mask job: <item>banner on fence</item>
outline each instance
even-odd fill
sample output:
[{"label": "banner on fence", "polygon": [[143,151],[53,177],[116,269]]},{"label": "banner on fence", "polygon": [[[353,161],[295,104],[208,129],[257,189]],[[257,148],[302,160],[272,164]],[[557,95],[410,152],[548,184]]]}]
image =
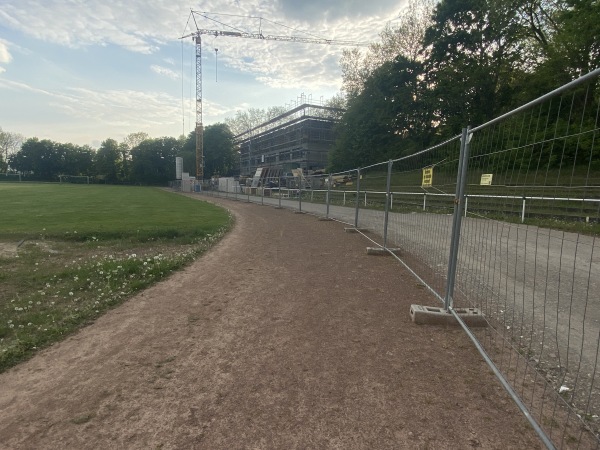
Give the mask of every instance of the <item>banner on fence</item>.
[{"label": "banner on fence", "polygon": [[492,185],[492,182],[493,174],[482,174],[481,176],[480,185]]},{"label": "banner on fence", "polygon": [[423,168],[422,181],[422,187],[428,187],[432,186],[433,171],[433,167],[429,167],[427,168]]}]

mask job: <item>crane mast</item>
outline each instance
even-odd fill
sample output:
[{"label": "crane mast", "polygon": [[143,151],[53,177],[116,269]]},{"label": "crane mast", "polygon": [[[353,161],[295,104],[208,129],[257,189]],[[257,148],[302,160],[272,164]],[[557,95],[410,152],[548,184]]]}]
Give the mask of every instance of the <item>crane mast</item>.
[{"label": "crane mast", "polygon": [[196,130],[196,178],[201,181],[204,176],[204,166],[203,137],[204,129],[203,124],[202,101],[202,41],[201,36],[204,35],[245,38],[263,40],[269,40],[293,42],[332,45],[357,46],[362,46],[368,44],[351,41],[326,39],[309,37],[262,34],[262,32],[254,33],[238,31],[215,30],[199,28],[193,15],[197,14],[205,18],[209,19],[205,14],[192,10],[190,14],[196,25],[196,31],[181,37],[181,39],[192,37],[195,43],[196,51]]},{"label": "crane mast", "polygon": [[196,179],[201,181],[204,177],[204,164],[203,141],[203,123],[202,100],[202,69],[201,58],[202,54],[201,47],[201,34],[199,33],[195,36],[196,48],[196,129]]}]

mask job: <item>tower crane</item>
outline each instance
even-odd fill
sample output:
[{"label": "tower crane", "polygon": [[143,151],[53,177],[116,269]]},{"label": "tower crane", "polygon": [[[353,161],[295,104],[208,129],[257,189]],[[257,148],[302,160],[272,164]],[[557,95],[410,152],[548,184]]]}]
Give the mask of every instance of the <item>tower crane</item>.
[{"label": "tower crane", "polygon": [[[196,174],[196,179],[203,180],[204,161],[203,140],[204,129],[203,124],[202,101],[202,51],[201,47],[202,41],[202,35],[243,38],[263,40],[269,40],[330,45],[355,46],[363,46],[368,44],[346,40],[336,40],[314,37],[275,35],[270,34],[264,35],[260,30],[256,33],[242,31],[232,26],[223,23],[207,16],[208,13],[191,10],[190,15],[194,22],[196,31],[183,36],[180,39],[192,37],[195,43],[196,55],[195,54],[196,70]],[[218,23],[230,29],[231,30],[219,30],[200,28],[196,20],[196,15]],[[261,21],[266,20],[261,17],[252,17]]]}]

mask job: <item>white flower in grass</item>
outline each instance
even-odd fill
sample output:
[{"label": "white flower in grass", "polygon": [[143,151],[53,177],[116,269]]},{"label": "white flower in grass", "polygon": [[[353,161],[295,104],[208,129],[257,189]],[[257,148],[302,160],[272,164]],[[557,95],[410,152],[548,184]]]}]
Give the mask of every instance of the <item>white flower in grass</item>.
[{"label": "white flower in grass", "polygon": [[69,294],[69,296],[73,296],[74,295],[72,291],[70,291]]}]

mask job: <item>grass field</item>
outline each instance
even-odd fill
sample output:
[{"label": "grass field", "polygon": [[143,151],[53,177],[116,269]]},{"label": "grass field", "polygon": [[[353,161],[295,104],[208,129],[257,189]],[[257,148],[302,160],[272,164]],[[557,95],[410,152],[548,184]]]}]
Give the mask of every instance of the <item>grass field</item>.
[{"label": "grass field", "polygon": [[0,288],[0,372],[8,368],[91,321],[108,309],[124,301],[134,293],[167,276],[191,261],[208,248],[229,228],[231,221],[229,214],[221,208],[155,188],[87,185],[7,183],[0,186]]}]

